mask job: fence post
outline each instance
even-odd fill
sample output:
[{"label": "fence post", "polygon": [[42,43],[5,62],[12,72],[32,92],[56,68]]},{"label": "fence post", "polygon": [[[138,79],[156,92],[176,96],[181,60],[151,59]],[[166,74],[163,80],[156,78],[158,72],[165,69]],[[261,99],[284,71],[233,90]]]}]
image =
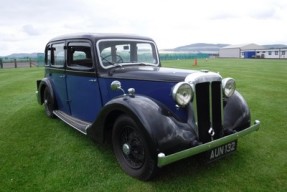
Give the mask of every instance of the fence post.
[{"label": "fence post", "polygon": [[2,70],[3,66],[3,62],[1,57],[0,59],[0,67]]},{"label": "fence post", "polygon": [[15,68],[17,68],[17,62],[15,58],[14,60]]},{"label": "fence post", "polygon": [[32,66],[32,61],[30,57],[29,59],[30,69]]}]

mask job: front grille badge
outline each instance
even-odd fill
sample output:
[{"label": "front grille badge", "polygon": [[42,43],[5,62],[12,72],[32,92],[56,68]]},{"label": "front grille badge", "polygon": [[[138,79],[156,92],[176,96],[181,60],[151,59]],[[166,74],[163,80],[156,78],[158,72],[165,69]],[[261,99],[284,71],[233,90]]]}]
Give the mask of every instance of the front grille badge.
[{"label": "front grille badge", "polygon": [[211,137],[211,140],[213,140],[213,136],[215,135],[215,132],[213,128],[211,127],[208,132]]}]

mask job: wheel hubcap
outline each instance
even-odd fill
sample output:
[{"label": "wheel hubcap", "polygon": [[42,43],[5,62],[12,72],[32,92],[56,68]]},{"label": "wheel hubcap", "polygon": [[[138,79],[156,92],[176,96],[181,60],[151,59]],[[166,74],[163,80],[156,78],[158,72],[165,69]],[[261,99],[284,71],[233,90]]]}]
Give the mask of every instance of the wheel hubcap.
[{"label": "wheel hubcap", "polygon": [[130,146],[126,143],[124,144],[123,144],[122,148],[123,152],[125,155],[129,155],[130,153]]},{"label": "wheel hubcap", "polygon": [[129,127],[125,127],[119,135],[120,135],[120,141],[119,146],[124,158],[130,167],[134,169],[138,169],[142,167],[145,161],[145,156],[143,143],[138,135],[133,129]]}]

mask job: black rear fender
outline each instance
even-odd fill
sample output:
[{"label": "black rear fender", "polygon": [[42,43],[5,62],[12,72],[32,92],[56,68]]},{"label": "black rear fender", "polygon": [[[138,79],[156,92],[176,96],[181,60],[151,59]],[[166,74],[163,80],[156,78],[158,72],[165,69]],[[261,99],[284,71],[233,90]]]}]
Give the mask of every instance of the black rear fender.
[{"label": "black rear fender", "polygon": [[37,95],[38,102],[39,104],[43,104],[44,100],[44,91],[47,87],[48,88],[50,93],[53,100],[55,101],[54,93],[53,90],[52,85],[49,79],[47,78],[43,78],[42,80],[38,80],[37,82],[37,86],[38,96]]}]

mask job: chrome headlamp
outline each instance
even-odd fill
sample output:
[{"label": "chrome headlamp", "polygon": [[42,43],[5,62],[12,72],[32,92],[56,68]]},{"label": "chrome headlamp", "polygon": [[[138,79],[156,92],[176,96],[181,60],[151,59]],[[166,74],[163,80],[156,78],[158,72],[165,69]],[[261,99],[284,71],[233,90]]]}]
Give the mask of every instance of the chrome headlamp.
[{"label": "chrome headlamp", "polygon": [[222,83],[223,93],[225,97],[231,97],[234,93],[236,89],[236,84],[234,79],[232,78],[224,78],[222,81]]},{"label": "chrome headlamp", "polygon": [[194,94],[191,85],[185,82],[179,82],[173,87],[172,92],[172,96],[175,101],[177,104],[178,105],[182,107],[186,106],[192,99]]}]

